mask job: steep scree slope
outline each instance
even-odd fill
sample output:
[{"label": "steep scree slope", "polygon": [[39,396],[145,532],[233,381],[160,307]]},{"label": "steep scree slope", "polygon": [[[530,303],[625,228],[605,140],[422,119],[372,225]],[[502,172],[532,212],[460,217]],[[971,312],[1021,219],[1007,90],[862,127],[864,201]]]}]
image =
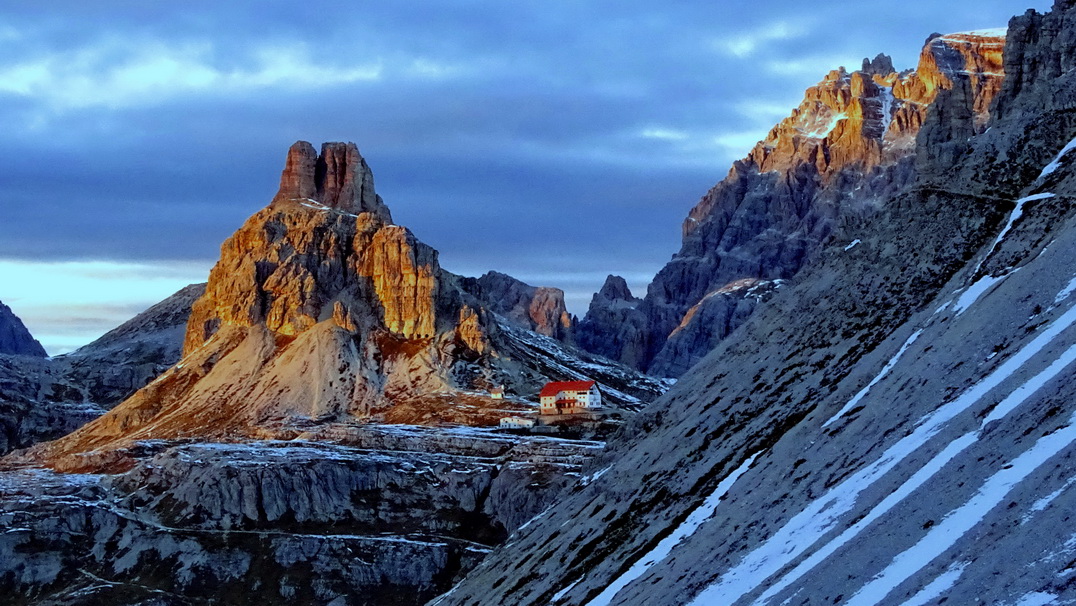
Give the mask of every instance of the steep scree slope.
[{"label": "steep scree slope", "polygon": [[[884,204],[869,224],[852,225],[801,274],[624,431],[640,439],[615,443],[596,466],[602,475],[517,533],[438,604],[861,604],[1044,604],[1076,601],[1073,581],[1076,431],[1076,264],[1076,152],[1076,8],[1065,0],[1045,16],[1032,12],[1011,21],[1005,59],[1008,77],[999,93],[989,131],[953,148],[945,161],[956,162],[944,181],[924,177]],[[937,103],[964,106],[958,93],[940,96]],[[937,144],[931,136],[920,135],[917,146]]]}]

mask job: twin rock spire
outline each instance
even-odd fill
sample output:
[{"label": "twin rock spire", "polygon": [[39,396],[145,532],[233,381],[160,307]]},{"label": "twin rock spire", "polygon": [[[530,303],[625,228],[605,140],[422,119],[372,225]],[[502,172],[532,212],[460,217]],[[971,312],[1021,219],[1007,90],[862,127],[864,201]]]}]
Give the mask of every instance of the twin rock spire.
[{"label": "twin rock spire", "polygon": [[314,201],[328,207],[345,212],[357,214],[367,212],[375,214],[386,223],[392,223],[389,209],[375,192],[372,173],[354,143],[331,142],[323,143],[320,156],[309,142],[297,141],[289,150],[281,179],[280,188],[274,200]]}]

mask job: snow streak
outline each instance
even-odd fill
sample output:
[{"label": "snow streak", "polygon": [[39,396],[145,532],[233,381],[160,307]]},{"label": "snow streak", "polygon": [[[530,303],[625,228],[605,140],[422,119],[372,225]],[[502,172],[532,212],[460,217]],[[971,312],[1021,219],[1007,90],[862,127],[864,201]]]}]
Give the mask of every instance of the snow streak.
[{"label": "snow streak", "polygon": [[959,578],[967,564],[965,563],[959,563],[951,566],[943,573],[904,603],[903,606],[925,606],[933,600],[939,597],[946,591],[952,587]]},{"label": "snow streak", "polygon": [[[897,441],[876,460],[809,505],[729,570],[715,583],[699,594],[691,604],[699,606],[718,603],[730,604],[757,588],[836,528],[841,518],[851,512],[860,494],[936,436],[945,424],[974,405],[1038,354],[1062,332],[1076,323],[1076,306],[1047,326],[1031,341],[992,372],[956,397],[919,421],[912,433]],[[773,585],[755,604],[761,604],[807,572],[856,535],[871,521],[878,518],[935,474],[950,460],[977,440],[978,432],[972,432],[952,441],[899,488],[871,510],[867,516],[826,544]],[[986,422],[998,419],[1009,413],[1076,358],[1076,346],[1072,346],[1048,367],[1017,388],[994,409]],[[914,560],[925,566],[927,561],[920,557]]]},{"label": "snow streak", "polygon": [[960,507],[952,511],[917,543],[894,558],[890,565],[859,591],[847,602],[847,606],[873,605],[885,598],[893,589],[919,571],[923,566],[945,552],[970,530],[980,523],[989,512],[1004,501],[1011,490],[1046,462],[1076,441],[1076,415],[1072,415],[1068,425],[1038,440],[1032,448],[1017,457],[988,479],[973,498]]},{"label": "snow streak", "polygon": [[792,570],[772,585],[755,601],[756,605],[765,604],[775,595],[786,588],[853,539],[866,527],[887,513],[940,471],[948,463],[976,441],[976,436],[969,433],[954,441],[933,458],[895,491],[891,493],[866,515],[838,536],[814,552]]},{"label": "snow streak", "polygon": [[733,485],[750,467],[760,452],[756,452],[725,478],[718,485],[699,507],[690,513],[686,520],[679,525],[671,534],[662,540],[649,552],[637,560],[635,564],[627,571],[612,581],[599,595],[589,602],[587,606],[607,606],[619,591],[644,574],[655,564],[665,559],[678,544],[691,535],[704,523],[713,516],[717,508]]},{"label": "snow streak", "polygon": [[[983,276],[964,291],[958,298],[953,307],[955,314],[959,316],[978,300],[981,296],[995,285],[1019,270],[1011,269],[1000,276]],[[976,275],[986,259],[990,257],[1018,219],[1022,217],[1025,204],[1029,202],[1055,197],[1054,193],[1045,192],[1027,196],[1016,201],[1016,205],[1010,214],[1006,224],[993,241],[985,254],[980,259],[970,275]]]},{"label": "snow streak", "polygon": [[1056,598],[1053,594],[1042,592],[1032,592],[1021,597],[1021,599],[1012,606],[1049,606],[1057,603]]},{"label": "snow streak", "polygon": [[889,360],[878,374],[834,415],[822,425],[823,428],[828,427],[856,406],[876,384],[886,377],[907,350],[918,338],[923,330],[917,330],[909,337],[894,356]]},{"label": "snow streak", "polygon": [[1044,167],[1038,178],[1040,180],[1055,172],[1060,167],[1062,159],[1071,151],[1076,148],[1076,139],[1074,139],[1066,144],[1063,148],[1049,164]]}]

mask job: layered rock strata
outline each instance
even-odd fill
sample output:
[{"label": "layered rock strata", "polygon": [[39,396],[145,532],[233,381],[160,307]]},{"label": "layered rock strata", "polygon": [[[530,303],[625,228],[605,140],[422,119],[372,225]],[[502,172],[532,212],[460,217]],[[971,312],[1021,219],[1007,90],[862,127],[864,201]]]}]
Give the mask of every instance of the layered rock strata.
[{"label": "layered rock strata", "polygon": [[[556,495],[577,482],[580,462],[601,445],[540,438],[522,439],[473,431],[437,432],[415,428],[365,430],[356,426],[352,434],[365,448],[315,443],[192,444],[175,446],[146,443],[139,463],[127,473],[111,476],[74,475],[32,470],[0,474],[0,555],[0,589],[13,605],[52,603],[79,604],[276,604],[359,605],[418,604],[444,590],[476,564],[509,533],[548,507]],[[437,452],[437,445],[454,445],[455,454]]]},{"label": "layered rock strata", "polygon": [[[1001,31],[930,36],[915,71],[896,72],[885,54],[864,62],[861,71],[834,70],[805,94],[804,101],[698,202],[683,224],[683,247],[653,280],[644,299],[626,323],[607,324],[600,309],[583,320],[578,341],[595,351],[655,374],[679,375],[747,316],[743,314],[731,325],[718,321],[707,338],[693,338],[695,345],[687,347],[682,339],[668,343],[689,312],[706,299],[742,279],[774,280],[791,278],[808,262],[841,224],[866,220],[883,200],[906,188],[914,179],[917,166],[942,171],[960,154],[957,144],[983,129],[1003,77]],[[932,143],[916,152],[916,136],[924,136]],[[940,94],[947,100],[942,109],[934,107]]]}]

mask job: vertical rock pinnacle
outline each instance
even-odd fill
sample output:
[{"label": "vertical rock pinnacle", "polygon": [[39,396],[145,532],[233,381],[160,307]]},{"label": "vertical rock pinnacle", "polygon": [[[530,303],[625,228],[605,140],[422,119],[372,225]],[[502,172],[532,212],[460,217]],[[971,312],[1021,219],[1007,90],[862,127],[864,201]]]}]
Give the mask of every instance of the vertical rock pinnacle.
[{"label": "vertical rock pinnacle", "polygon": [[298,141],[289,148],[284,169],[281,176],[280,188],[277,197],[282,198],[312,199],[316,196],[315,169],[318,158],[317,154],[310,142]]},{"label": "vertical rock pinnacle", "polygon": [[301,140],[290,147],[276,200],[313,200],[327,207],[355,214],[366,212],[374,213],[387,223],[391,223],[390,213],[374,189],[372,172],[354,143],[330,142],[322,144],[321,155],[317,154],[310,143]]}]

